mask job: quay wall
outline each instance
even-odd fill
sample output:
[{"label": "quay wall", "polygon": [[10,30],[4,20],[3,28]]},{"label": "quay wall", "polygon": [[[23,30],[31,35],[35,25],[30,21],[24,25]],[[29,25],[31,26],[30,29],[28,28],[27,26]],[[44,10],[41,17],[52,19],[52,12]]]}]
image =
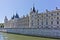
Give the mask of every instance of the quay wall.
[{"label": "quay wall", "polygon": [[59,38],[60,38],[60,29],[46,29],[34,28],[0,28],[0,31],[4,32],[15,33],[23,34],[32,35],[41,36],[46,37]]}]

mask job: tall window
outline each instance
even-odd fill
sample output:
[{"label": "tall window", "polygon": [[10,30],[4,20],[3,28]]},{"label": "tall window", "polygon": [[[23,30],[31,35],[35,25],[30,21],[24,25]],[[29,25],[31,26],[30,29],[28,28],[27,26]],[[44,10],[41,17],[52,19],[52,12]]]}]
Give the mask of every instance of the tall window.
[{"label": "tall window", "polygon": [[48,22],[46,22],[46,25],[48,25]]},{"label": "tall window", "polygon": [[33,19],[31,25],[33,26]]},{"label": "tall window", "polygon": [[51,21],[51,24],[53,24],[53,21]]},{"label": "tall window", "polygon": [[39,24],[39,18],[38,20],[38,26]]},{"label": "tall window", "polygon": [[56,14],[59,15],[59,13]]},{"label": "tall window", "polygon": [[43,25],[43,22],[40,23]]},{"label": "tall window", "polygon": [[32,16],[33,18],[33,15]]},{"label": "tall window", "polygon": [[53,19],[52,17],[51,19]]},{"label": "tall window", "polygon": [[57,21],[57,24],[59,24],[59,21]]},{"label": "tall window", "polygon": [[59,17],[56,18],[59,19]]}]

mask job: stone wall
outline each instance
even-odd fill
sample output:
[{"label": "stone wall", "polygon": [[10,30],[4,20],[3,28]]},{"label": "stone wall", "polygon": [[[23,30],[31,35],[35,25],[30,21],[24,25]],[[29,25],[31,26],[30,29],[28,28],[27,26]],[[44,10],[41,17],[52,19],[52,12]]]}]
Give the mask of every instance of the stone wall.
[{"label": "stone wall", "polygon": [[5,29],[1,28],[0,31],[13,33],[17,33],[24,34],[33,35],[46,37],[59,38],[60,38],[60,28],[59,30],[57,29],[44,29],[32,28],[3,28]]}]

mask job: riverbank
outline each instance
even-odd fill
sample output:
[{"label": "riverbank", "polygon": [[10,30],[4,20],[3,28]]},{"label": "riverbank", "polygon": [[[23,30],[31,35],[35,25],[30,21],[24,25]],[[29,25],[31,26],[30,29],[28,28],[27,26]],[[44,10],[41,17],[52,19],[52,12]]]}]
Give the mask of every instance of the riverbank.
[{"label": "riverbank", "polygon": [[1,28],[0,31],[3,32],[11,33],[16,34],[29,35],[31,35],[41,37],[45,37],[56,38],[60,38],[60,30],[52,29],[44,29],[32,28]]},{"label": "riverbank", "polygon": [[34,35],[24,34],[17,33],[5,32],[1,32],[4,33],[13,34],[18,35],[27,36],[34,37],[43,38],[54,39],[59,39],[60,40],[60,38],[51,37],[41,36]]},{"label": "riverbank", "polygon": [[[6,33],[0,32],[0,36],[1,34],[3,39],[4,37],[4,40],[59,40],[59,39],[47,38],[40,37],[30,36],[22,35],[18,34],[20,35],[16,34]],[[1,35],[0,38],[1,40]]]}]

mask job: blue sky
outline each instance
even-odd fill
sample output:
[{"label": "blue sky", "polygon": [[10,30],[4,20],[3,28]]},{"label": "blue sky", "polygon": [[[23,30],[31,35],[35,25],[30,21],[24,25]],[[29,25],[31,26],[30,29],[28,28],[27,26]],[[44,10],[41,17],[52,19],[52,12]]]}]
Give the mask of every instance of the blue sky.
[{"label": "blue sky", "polygon": [[16,11],[18,13],[20,17],[24,15],[25,15],[29,14],[30,10],[33,6],[33,3],[37,11],[38,10],[40,12],[44,12],[46,8],[47,9],[50,10],[54,10],[56,6],[57,7],[60,8],[60,0],[0,0],[0,23],[3,22],[4,22],[4,17],[7,16],[9,20],[13,15],[14,14],[16,14]]}]

